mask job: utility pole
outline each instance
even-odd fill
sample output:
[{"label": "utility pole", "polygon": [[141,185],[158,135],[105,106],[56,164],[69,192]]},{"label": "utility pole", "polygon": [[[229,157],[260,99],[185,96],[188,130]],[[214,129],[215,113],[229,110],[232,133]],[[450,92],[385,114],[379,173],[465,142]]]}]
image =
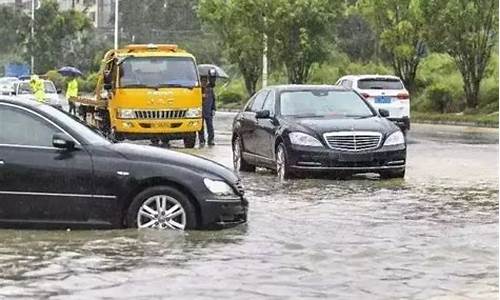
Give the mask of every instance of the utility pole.
[{"label": "utility pole", "polygon": [[[266,32],[265,34],[265,29],[264,30],[263,37],[263,48],[262,67],[262,88],[263,88],[267,87],[268,75],[268,64],[267,60],[268,52],[268,38]],[[265,28],[266,28],[266,18],[264,15],[264,28]]]},{"label": "utility pole", "polygon": [[34,57],[33,53],[34,47],[33,48],[34,40],[34,31],[35,13],[34,15],[35,9],[35,0],[32,0],[31,7],[31,46],[31,74],[35,74],[34,69]]},{"label": "utility pole", "polygon": [[115,12],[114,36],[114,49],[118,49],[118,28],[119,10],[119,0],[115,0]]}]

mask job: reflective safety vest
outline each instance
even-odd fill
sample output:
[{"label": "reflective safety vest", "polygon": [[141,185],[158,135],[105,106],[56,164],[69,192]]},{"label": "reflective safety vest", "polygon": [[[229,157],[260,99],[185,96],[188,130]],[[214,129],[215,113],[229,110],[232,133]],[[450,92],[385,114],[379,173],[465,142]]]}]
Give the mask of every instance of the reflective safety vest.
[{"label": "reflective safety vest", "polygon": [[68,82],[68,84],[66,94],[66,98],[69,100],[71,100],[71,98],[79,96],[78,95],[78,82],[76,78]]},{"label": "reflective safety vest", "polygon": [[34,79],[36,80],[31,81],[31,87],[36,100],[39,102],[44,102],[45,98],[45,86],[43,80],[39,79]]}]

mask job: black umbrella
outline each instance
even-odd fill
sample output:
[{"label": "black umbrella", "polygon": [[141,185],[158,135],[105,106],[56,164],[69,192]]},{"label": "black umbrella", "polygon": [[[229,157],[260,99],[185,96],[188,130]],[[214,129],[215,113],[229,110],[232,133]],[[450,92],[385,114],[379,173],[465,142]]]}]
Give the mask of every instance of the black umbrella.
[{"label": "black umbrella", "polygon": [[81,76],[83,75],[81,71],[78,69],[74,67],[68,66],[67,66],[60,68],[58,71],[61,75],[66,76]]},{"label": "black umbrella", "polygon": [[199,71],[200,76],[215,76],[215,77],[228,79],[229,77],[225,71],[221,68],[215,65],[211,64],[201,64],[197,66]]}]

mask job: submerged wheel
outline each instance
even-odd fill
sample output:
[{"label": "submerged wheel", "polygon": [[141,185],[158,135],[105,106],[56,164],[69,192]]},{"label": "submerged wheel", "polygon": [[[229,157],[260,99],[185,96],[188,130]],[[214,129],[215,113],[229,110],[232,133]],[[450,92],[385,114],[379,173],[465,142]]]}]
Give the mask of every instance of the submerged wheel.
[{"label": "submerged wheel", "polygon": [[135,228],[149,228],[163,230],[184,230],[196,228],[196,215],[194,207],[186,196],[176,189],[166,186],[160,186],[147,189],[136,196],[129,208],[127,213],[126,220],[128,227]]},{"label": "submerged wheel", "polygon": [[290,179],[295,177],[295,176],[291,170],[288,162],[286,150],[284,144],[280,143],[276,149],[276,171],[279,179],[282,180]]},{"label": "submerged wheel", "polygon": [[196,143],[196,135],[195,133],[187,135],[183,139],[185,148],[194,148]]},{"label": "submerged wheel", "polygon": [[256,167],[255,166],[250,164],[243,158],[242,154],[243,154],[241,138],[237,137],[233,142],[233,164],[235,171],[239,171],[254,172]]},{"label": "submerged wheel", "polygon": [[403,170],[399,170],[393,171],[394,170],[386,171],[382,171],[379,173],[381,178],[384,179],[385,179],[404,178],[405,174],[405,169],[401,169]]}]

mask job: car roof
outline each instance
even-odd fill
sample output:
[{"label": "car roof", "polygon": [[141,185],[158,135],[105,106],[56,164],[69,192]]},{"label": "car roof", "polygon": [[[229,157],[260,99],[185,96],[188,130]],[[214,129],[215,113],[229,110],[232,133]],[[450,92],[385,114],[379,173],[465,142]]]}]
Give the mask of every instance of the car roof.
[{"label": "car roof", "polygon": [[14,104],[20,106],[22,106],[28,108],[36,109],[42,105],[46,105],[46,104],[38,102],[38,101],[20,98],[15,97],[3,96],[1,97],[0,98],[0,103]]},{"label": "car roof", "polygon": [[340,79],[350,79],[354,80],[367,79],[369,78],[370,79],[387,78],[401,80],[398,76],[393,75],[389,75],[371,74],[373,75],[368,74],[364,74],[362,75],[346,75],[341,77]]},{"label": "car roof", "polygon": [[266,87],[265,89],[272,89],[279,92],[288,91],[314,90],[321,90],[325,89],[343,91],[345,91],[352,90],[341,86],[333,85],[324,85],[302,84],[289,84],[287,85],[274,85]]}]

